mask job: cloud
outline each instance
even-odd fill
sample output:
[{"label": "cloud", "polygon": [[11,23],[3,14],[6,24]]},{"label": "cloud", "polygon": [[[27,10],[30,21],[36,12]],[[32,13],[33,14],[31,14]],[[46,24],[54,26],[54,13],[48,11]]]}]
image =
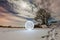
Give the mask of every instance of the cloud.
[{"label": "cloud", "polygon": [[[22,26],[23,25],[24,27],[24,23],[28,20],[31,20],[33,18],[30,18],[26,15],[28,14],[26,14],[25,15],[23,10],[21,10],[22,13],[23,11],[23,13],[19,14],[11,12],[10,12],[4,8],[0,6],[0,24],[3,25],[7,25],[18,26]],[[52,13],[52,16],[56,16],[57,19],[60,20],[60,0],[56,0],[58,1],[54,0],[52,3],[51,1],[51,4],[49,8],[49,9],[53,11],[55,13]],[[40,0],[36,0],[36,2],[38,5],[41,1]],[[25,12],[27,13],[29,12]],[[30,15],[29,13],[28,15]],[[28,9],[28,8],[27,7],[27,9]],[[31,15],[32,15],[32,14],[31,13]],[[26,16],[27,16],[27,17],[26,18]],[[20,12],[20,11],[19,11],[19,12]]]},{"label": "cloud", "polygon": [[0,7],[0,24],[3,25],[8,25],[17,26],[21,26],[19,25],[25,21],[23,18],[21,18],[17,17],[13,14],[9,12],[2,7]]}]

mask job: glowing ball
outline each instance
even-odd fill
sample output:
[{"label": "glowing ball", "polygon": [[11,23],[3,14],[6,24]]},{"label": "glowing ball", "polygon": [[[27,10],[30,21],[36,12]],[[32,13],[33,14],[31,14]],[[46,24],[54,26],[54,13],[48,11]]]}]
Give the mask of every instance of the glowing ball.
[{"label": "glowing ball", "polygon": [[34,29],[34,23],[31,21],[27,21],[25,24],[25,29],[30,30]]}]

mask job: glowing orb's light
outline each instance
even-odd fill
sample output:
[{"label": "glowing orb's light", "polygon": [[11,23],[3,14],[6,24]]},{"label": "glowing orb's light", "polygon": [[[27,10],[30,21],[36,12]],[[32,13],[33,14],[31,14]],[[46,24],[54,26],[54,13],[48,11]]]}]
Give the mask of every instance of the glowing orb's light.
[{"label": "glowing orb's light", "polygon": [[28,30],[32,30],[34,27],[34,23],[31,21],[27,21],[25,24],[25,28]]}]

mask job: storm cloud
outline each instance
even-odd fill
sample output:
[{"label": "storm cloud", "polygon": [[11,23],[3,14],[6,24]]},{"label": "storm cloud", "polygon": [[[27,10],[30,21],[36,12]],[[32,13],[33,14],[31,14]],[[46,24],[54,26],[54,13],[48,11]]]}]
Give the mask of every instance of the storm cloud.
[{"label": "storm cloud", "polygon": [[[8,1],[4,2],[3,1],[2,2],[0,1],[0,25],[22,26],[21,25],[24,25],[24,24],[27,20],[33,20],[34,16],[34,15],[29,13],[29,11],[32,10],[29,7],[26,7],[29,8],[29,10],[27,9],[24,11],[23,7],[22,10],[20,11],[20,9],[18,8],[19,10],[16,10],[14,9],[15,12],[11,11],[13,9],[11,8],[11,10],[7,10],[10,9],[10,7],[7,9],[7,7],[8,5],[4,5],[5,2],[7,4],[6,2]],[[51,5],[47,7],[54,13],[51,13],[52,17],[55,17],[56,18],[56,20],[60,20],[60,0],[57,0],[57,1],[56,0],[53,0],[54,1],[50,0]],[[30,1],[31,4],[36,3],[36,6],[40,6],[38,5],[39,4],[41,3],[41,0],[35,0],[32,2],[32,0],[27,0]],[[26,13],[24,13],[25,11],[28,10]],[[32,15],[31,18],[30,15]],[[27,16],[26,14],[28,14]],[[19,12],[21,12],[19,13]],[[24,12],[22,13],[22,12]],[[48,1],[47,1],[48,2]],[[13,5],[13,4],[12,4]],[[14,7],[13,7],[14,8]],[[20,7],[21,8],[21,7]],[[29,13],[29,14],[28,14]]]}]

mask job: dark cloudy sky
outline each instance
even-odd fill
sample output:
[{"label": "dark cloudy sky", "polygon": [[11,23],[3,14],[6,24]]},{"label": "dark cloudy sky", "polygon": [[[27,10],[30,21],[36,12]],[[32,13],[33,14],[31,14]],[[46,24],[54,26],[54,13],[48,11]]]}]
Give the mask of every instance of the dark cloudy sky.
[{"label": "dark cloudy sky", "polygon": [[[21,23],[25,23],[23,22],[27,20],[20,17],[16,16],[16,14],[12,13],[7,11],[4,7],[0,6],[0,25],[6,25],[19,26],[23,24]],[[54,12],[53,15],[54,17],[55,15],[57,19],[60,20],[60,0],[53,0],[51,3],[50,9]],[[38,3],[39,3],[39,0],[35,1]]]},{"label": "dark cloudy sky", "polygon": [[[8,25],[17,26],[21,25],[19,24],[22,23],[24,20],[20,18],[15,16],[15,14],[13,14],[7,11],[7,10],[0,6],[0,24],[3,25]],[[23,20],[23,21],[22,22],[22,20]]]}]

